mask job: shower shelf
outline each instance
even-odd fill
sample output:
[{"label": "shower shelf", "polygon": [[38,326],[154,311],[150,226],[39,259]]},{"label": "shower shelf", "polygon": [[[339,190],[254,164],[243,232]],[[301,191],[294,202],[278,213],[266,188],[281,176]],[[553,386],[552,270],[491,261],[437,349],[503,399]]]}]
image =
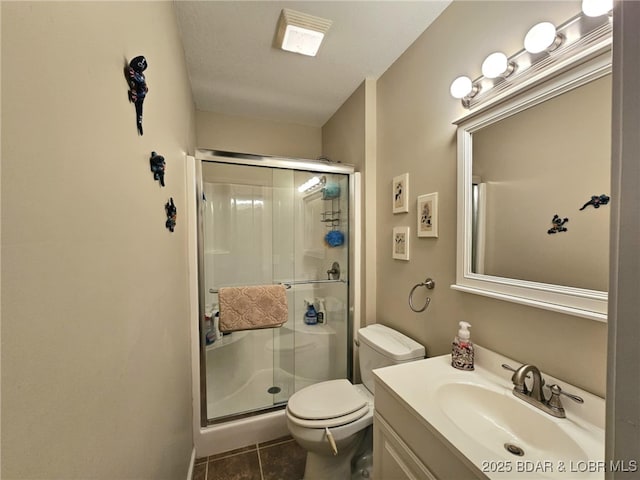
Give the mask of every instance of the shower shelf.
[{"label": "shower shelf", "polygon": [[215,342],[211,344],[206,346],[206,351],[209,351],[224,347],[228,345],[232,344],[240,340],[246,336],[249,332],[243,331],[233,332],[233,333],[229,335],[225,335],[221,338],[216,340]]},{"label": "shower shelf", "polygon": [[339,210],[335,211],[326,211],[322,213],[321,214],[321,222],[339,221],[340,219],[341,212],[342,211]]},{"label": "shower shelf", "polygon": [[327,227],[332,228],[339,227],[341,220],[341,209],[334,210],[333,201],[332,199],[332,209],[321,213],[321,217],[320,221],[323,223],[328,223]]}]

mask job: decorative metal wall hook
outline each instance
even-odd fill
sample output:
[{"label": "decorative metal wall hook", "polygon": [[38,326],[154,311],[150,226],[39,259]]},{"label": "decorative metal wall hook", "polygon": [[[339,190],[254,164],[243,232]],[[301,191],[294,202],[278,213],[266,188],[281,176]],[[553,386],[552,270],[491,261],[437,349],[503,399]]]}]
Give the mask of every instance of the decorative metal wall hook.
[{"label": "decorative metal wall hook", "polygon": [[159,180],[161,186],[164,187],[165,185],[164,181],[165,167],[165,160],[163,156],[159,155],[154,151],[152,151],[150,159],[150,168],[154,175],[154,180]]},{"label": "decorative metal wall hook", "polygon": [[587,206],[591,205],[595,208],[597,209],[602,205],[606,205],[610,202],[610,197],[604,194],[603,194],[599,196],[591,196],[591,199],[582,206],[579,210],[584,210]]},{"label": "decorative metal wall hook", "polygon": [[567,218],[561,218],[556,214],[555,214],[552,220],[552,222],[553,226],[546,232],[549,234],[553,234],[562,232],[566,232],[568,230],[564,225],[570,220]]},{"label": "decorative metal wall hook", "polygon": [[427,296],[424,306],[418,309],[417,310],[413,304],[413,296],[416,289],[424,286],[426,289],[431,290],[435,287],[435,282],[431,278],[427,278],[424,282],[414,285],[410,292],[408,300],[411,310],[417,313],[424,311],[430,305],[431,298]]},{"label": "decorative metal wall hook", "polygon": [[145,76],[143,72],[148,66],[145,56],[137,56],[130,61],[129,65],[125,67],[125,74],[129,87],[128,97],[130,102],[135,104],[136,116],[136,124],[139,135],[143,135],[142,120],[143,103],[148,91]]},{"label": "decorative metal wall hook", "polygon": [[165,204],[165,208],[167,219],[165,224],[166,228],[173,232],[175,228],[177,215],[177,209],[175,205],[172,196],[169,201]]}]

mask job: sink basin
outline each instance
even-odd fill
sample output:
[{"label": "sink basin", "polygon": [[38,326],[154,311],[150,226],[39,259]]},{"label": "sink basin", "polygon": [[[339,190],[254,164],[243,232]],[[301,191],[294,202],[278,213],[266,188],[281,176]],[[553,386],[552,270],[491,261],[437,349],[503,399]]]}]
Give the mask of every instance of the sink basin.
[{"label": "sink basin", "polygon": [[556,418],[515,396],[512,391],[511,373],[501,368],[501,364],[519,365],[514,361],[476,345],[476,367],[474,371],[460,371],[451,367],[450,354],[374,370],[377,382],[414,413],[414,417],[460,459],[474,470],[476,477],[495,479],[604,479],[604,470],[593,466],[604,465],[604,434],[605,400],[545,374],[547,384],[557,383],[565,391],[584,397],[584,405],[562,398],[567,418]]},{"label": "sink basin", "polygon": [[498,454],[511,453],[505,445],[516,446],[510,450],[518,452],[511,455],[521,456],[534,462],[551,461],[553,465],[565,459],[571,459],[577,462],[588,461],[588,455],[565,430],[561,428],[553,417],[539,414],[509,392],[497,391],[478,385],[469,383],[447,383],[439,387],[436,394],[438,404],[447,417],[460,429],[470,437],[479,441],[486,447]]}]

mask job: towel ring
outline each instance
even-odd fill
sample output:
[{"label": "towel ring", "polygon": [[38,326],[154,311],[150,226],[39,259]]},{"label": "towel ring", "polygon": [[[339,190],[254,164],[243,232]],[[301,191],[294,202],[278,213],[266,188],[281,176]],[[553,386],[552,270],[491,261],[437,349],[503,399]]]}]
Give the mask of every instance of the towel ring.
[{"label": "towel ring", "polygon": [[417,313],[423,312],[429,306],[431,299],[430,297],[427,297],[424,305],[421,309],[416,309],[413,304],[413,296],[416,289],[423,286],[430,290],[435,287],[435,282],[431,278],[427,278],[424,282],[414,285],[410,292],[408,300],[411,310]]}]

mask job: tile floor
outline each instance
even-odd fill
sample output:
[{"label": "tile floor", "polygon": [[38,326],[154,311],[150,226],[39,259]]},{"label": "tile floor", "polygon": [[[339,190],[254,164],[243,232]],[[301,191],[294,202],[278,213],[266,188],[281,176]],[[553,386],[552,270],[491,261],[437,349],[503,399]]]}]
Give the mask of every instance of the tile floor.
[{"label": "tile floor", "polygon": [[299,480],[303,478],[306,458],[306,452],[290,437],[284,437],[278,439],[245,447],[224,453],[196,459],[192,480]]}]

